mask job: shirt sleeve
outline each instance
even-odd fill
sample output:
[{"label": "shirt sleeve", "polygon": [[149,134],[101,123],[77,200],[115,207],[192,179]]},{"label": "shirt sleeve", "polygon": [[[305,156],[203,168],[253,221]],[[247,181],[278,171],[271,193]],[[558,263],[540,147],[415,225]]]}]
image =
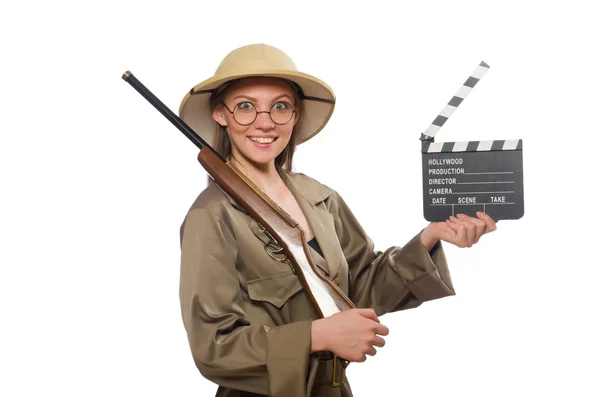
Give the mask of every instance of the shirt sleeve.
[{"label": "shirt sleeve", "polygon": [[193,358],[197,367],[204,377],[223,387],[271,396],[306,396],[306,378],[309,366],[311,325],[310,320],[273,327],[250,323],[246,314],[236,268],[237,249],[234,236],[224,220],[206,209],[200,208],[190,211],[182,227],[181,247],[180,297],[182,316]]},{"label": "shirt sleeve", "polygon": [[455,294],[441,242],[439,242],[428,252],[420,241],[421,231],[402,247],[391,247],[383,251],[375,251],[373,243],[340,195],[335,191],[330,204],[330,210],[333,216],[336,232],[349,268],[349,298],[359,307],[369,307],[374,309],[378,315],[400,310],[417,307],[424,302]]}]

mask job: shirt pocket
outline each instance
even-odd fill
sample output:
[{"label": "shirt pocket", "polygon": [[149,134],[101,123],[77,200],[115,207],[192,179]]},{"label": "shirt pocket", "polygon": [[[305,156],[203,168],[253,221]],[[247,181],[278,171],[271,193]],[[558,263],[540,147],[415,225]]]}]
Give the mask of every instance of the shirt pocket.
[{"label": "shirt pocket", "polygon": [[254,301],[262,301],[270,303],[280,309],[290,298],[303,289],[302,285],[295,274],[291,272],[286,272],[271,276],[247,281],[247,288],[249,297]]}]

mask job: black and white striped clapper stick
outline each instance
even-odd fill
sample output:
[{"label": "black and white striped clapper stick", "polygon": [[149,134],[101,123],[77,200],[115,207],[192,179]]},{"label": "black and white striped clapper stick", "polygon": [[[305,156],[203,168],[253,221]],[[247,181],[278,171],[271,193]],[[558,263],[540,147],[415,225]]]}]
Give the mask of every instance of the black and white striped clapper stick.
[{"label": "black and white striped clapper stick", "polygon": [[435,137],[435,136],[439,130],[471,91],[473,88],[485,74],[489,69],[489,65],[482,61],[463,84],[427,129],[422,135],[422,140],[430,140]]},{"label": "black and white striped clapper stick", "polygon": [[443,221],[460,213],[476,217],[476,211],[485,212],[494,219],[519,219],[524,215],[522,139],[504,140],[457,142],[434,142],[435,135],[487,71],[490,66],[482,61],[427,129],[421,136],[422,144],[423,190],[424,216],[429,221]]}]

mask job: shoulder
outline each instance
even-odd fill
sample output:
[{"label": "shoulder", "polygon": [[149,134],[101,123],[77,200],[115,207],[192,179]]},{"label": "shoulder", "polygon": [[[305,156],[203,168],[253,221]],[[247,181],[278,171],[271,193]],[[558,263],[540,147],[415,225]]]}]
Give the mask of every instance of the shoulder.
[{"label": "shoulder", "polygon": [[234,210],[233,199],[228,195],[215,183],[211,182],[202,190],[189,208],[181,226],[181,231],[183,231],[187,222],[196,215],[202,214],[205,217],[213,218],[216,220],[220,220],[228,225],[231,214]]},{"label": "shoulder", "polygon": [[197,197],[190,207],[188,213],[197,209],[202,209],[219,214],[224,210],[231,206],[230,197],[215,183],[211,181],[206,187]]},{"label": "shoulder", "polygon": [[233,214],[234,211],[227,194],[222,191],[216,183],[209,183],[206,187],[197,197],[188,210],[179,229],[180,246],[183,255],[184,251],[199,252],[199,250],[210,249],[213,253],[231,249],[235,243],[235,236]]}]

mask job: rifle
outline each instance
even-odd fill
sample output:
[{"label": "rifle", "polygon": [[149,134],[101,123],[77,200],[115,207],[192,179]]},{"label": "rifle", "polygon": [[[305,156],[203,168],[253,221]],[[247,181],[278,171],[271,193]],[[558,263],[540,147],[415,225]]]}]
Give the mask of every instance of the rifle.
[{"label": "rifle", "polygon": [[[294,220],[231,163],[222,157],[139,81],[131,72],[127,71],[121,76],[200,149],[198,160],[218,186],[232,197],[252,216],[267,233],[272,240],[265,245],[268,254],[274,258],[290,265],[307,293],[321,318],[329,316],[338,312],[356,307],[344,293],[330,280],[323,276],[316,266],[310,253],[305,234],[298,222]],[[274,257],[283,253],[283,257]]]}]

